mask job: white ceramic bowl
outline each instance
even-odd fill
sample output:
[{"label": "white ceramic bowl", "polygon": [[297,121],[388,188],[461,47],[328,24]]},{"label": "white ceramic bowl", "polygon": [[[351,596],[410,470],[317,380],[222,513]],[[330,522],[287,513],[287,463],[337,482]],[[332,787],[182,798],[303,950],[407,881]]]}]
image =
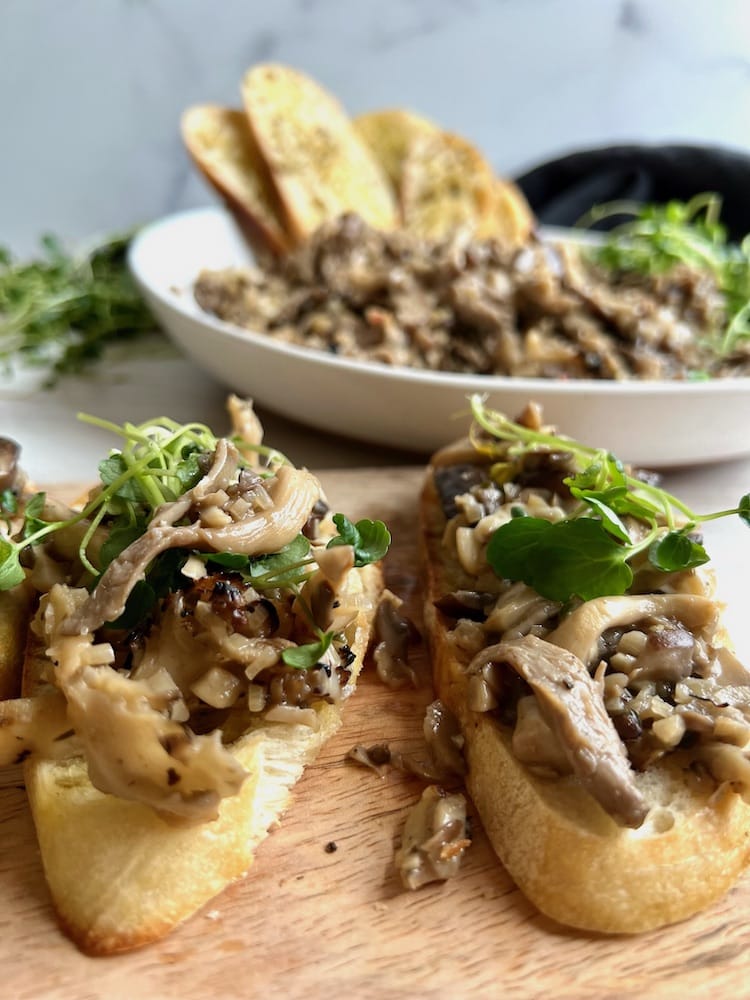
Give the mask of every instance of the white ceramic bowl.
[{"label": "white ceramic bowl", "polygon": [[253,398],[258,404],[305,425],[383,445],[427,453],[464,434],[468,426],[467,395],[477,392],[485,394],[490,405],[514,417],[530,399],[542,404],[546,421],[555,423],[563,433],[593,445],[606,447],[621,459],[654,468],[690,465],[734,458],[750,453],[750,379],[727,379],[696,383],[658,382],[567,381],[427,372],[352,360],[278,342],[263,334],[246,331],[203,312],[195,301],[191,288],[200,270],[250,264],[251,255],[228,214],[217,207],[176,214],[143,228],[130,247],[130,266],[140,289],[168,335],[198,364],[232,390]]}]

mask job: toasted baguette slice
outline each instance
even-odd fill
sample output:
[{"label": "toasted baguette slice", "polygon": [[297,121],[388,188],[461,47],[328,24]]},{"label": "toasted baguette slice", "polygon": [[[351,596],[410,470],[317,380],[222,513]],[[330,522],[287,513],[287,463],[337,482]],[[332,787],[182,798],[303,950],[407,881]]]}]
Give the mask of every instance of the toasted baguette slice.
[{"label": "toasted baguette slice", "polygon": [[433,135],[439,131],[437,126],[428,120],[406,109],[393,108],[370,112],[360,115],[354,119],[354,126],[387,174],[397,194],[401,191],[404,164],[413,143],[421,137]]},{"label": "toasted baguette slice", "polygon": [[261,64],[249,69],[242,81],[242,96],[251,129],[271,174],[285,211],[286,227],[298,241],[304,240],[322,224],[347,212],[356,212],[373,227],[388,230],[398,222],[395,199],[386,175],[355,129],[340,103],[313,80],[300,72],[281,65]]},{"label": "toasted baguette slice", "polygon": [[520,188],[512,182],[498,177],[495,184],[493,219],[490,235],[501,241],[516,245],[520,245],[526,242],[532,233],[535,223],[534,215]]},{"label": "toasted baguette slice", "polygon": [[[195,825],[170,824],[145,805],[98,792],[91,784],[83,758],[59,761],[30,758],[26,763],[26,782],[46,877],[60,924],[86,954],[108,955],[142,946],[162,937],[250,869],[259,844],[290,803],[294,786],[320,749],[341,725],[341,705],[317,702],[318,728],[283,722],[259,724],[232,743],[232,754],[249,773],[238,794],[223,800],[217,820]],[[349,691],[353,690],[368,645],[376,603],[383,586],[380,568],[372,565],[351,571],[341,595],[351,597],[358,607],[357,617],[346,629],[353,656]],[[36,692],[47,660],[38,648],[26,659],[25,694]]]},{"label": "toasted baguette slice", "polygon": [[183,140],[192,159],[212,188],[221,196],[256,253],[277,256],[289,249],[290,241],[283,227],[283,217],[277,194],[242,111],[208,104],[190,107],[182,114],[181,125]]},{"label": "toasted baguette slice", "polygon": [[[685,919],[715,902],[731,888],[750,861],[750,806],[726,783],[719,783],[691,762],[688,751],[675,751],[635,776],[637,787],[651,805],[644,823],[635,829],[618,825],[574,775],[543,777],[520,761],[513,750],[512,730],[491,713],[469,709],[469,665],[477,649],[466,647],[452,631],[457,622],[434,603],[460,590],[482,589],[445,544],[446,518],[430,466],[421,497],[421,552],[425,590],[425,624],[431,650],[435,688],[440,698],[458,718],[464,735],[468,769],[467,788],[497,855],[526,897],[544,914],[565,925],[596,932],[637,933]],[[471,448],[456,453],[458,462],[471,462]]]},{"label": "toasted baguette slice", "polygon": [[401,190],[402,215],[405,228],[424,238],[436,240],[448,237],[460,229],[480,237],[491,235],[494,225],[496,179],[492,169],[479,151],[462,137],[446,132],[439,132],[416,139],[411,145],[403,167]]}]

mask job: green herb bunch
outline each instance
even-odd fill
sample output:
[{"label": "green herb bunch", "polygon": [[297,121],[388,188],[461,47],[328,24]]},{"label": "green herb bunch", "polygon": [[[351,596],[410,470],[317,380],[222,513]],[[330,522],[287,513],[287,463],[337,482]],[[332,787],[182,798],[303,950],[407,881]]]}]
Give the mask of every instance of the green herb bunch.
[{"label": "green herb bunch", "polygon": [[100,357],[107,343],[132,337],[156,328],[155,321],[137,289],[128,270],[126,258],[130,235],[109,239],[81,257],[70,254],[54,236],[42,238],[42,254],[38,260],[15,262],[8,249],[0,247],[0,359],[7,365],[18,359],[49,369],[51,382],[59,374],[80,372],[91,362]]},{"label": "green herb bunch", "polygon": [[596,206],[579,222],[579,226],[588,226],[612,216],[633,216],[630,220],[614,228],[602,246],[592,251],[593,260],[606,268],[622,272],[632,271],[649,274],[664,273],[680,263],[712,274],[724,298],[728,323],[719,335],[715,348],[720,356],[730,355],[740,342],[750,337],[750,234],[739,244],[730,243],[727,238],[726,227],[720,222],[721,198],[717,193],[703,193],[686,202],[674,200],[664,204],[639,204],[623,201],[612,202]]},{"label": "green herb bunch", "polygon": [[[563,603],[575,597],[588,600],[596,597],[626,593],[633,581],[632,561],[643,554],[655,569],[667,573],[698,567],[710,559],[703,545],[694,535],[697,523],[737,514],[750,527],[750,493],[744,495],[735,508],[701,515],[655,484],[636,478],[610,453],[548,432],[529,429],[486,407],[480,395],[470,398],[475,425],[473,435],[476,448],[497,460],[492,467],[493,478],[500,483],[510,481],[524,456],[535,451],[568,454],[574,471],[563,480],[577,506],[568,518],[555,522],[527,515],[519,506],[510,521],[495,530],[487,547],[487,559],[494,572],[503,579],[525,582],[544,597]],[[627,521],[638,523],[637,540],[632,537]]]},{"label": "green herb bunch", "polygon": [[[80,522],[86,525],[78,546],[79,562],[90,575],[92,589],[111,561],[145,532],[158,507],[177,499],[196,484],[205,472],[205,463],[217,447],[217,439],[208,427],[199,423],[181,424],[163,417],[137,425],[126,423],[121,426],[81,413],[78,418],[120,436],[123,445],[98,464],[100,484],[80,511],[63,520],[48,521],[43,518],[46,496],[40,492],[29,498],[19,512],[16,497],[9,490],[0,496],[0,515],[9,523],[20,514],[23,523],[14,537],[0,535],[0,590],[16,587],[25,577],[22,562],[24,549],[43,543],[50,535]],[[259,590],[286,588],[299,597],[301,586],[316,566],[309,541],[301,534],[276,554],[251,557],[236,553],[194,553],[209,565],[239,574],[247,583]],[[147,619],[160,598],[184,585],[181,569],[191,552],[180,549],[169,549],[158,555],[131,593],[122,616],[112,626],[130,629]],[[390,545],[390,535],[383,522],[364,519],[354,524],[342,514],[333,515],[338,532],[327,545],[353,545],[355,567],[382,559]],[[317,636],[316,642],[284,651],[284,660],[294,666],[311,666],[321,657],[336,636],[319,630],[310,616],[310,623]],[[262,459],[261,475],[270,476],[286,459],[279,452],[261,445],[253,446],[238,440],[238,449],[255,451]],[[106,533],[94,566],[87,553],[91,540],[101,527]]]}]

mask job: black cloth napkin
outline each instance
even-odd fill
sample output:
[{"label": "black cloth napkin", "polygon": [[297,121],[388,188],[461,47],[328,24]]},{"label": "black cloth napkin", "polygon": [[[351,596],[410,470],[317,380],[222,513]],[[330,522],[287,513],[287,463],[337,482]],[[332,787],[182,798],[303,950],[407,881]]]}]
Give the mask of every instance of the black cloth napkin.
[{"label": "black cloth napkin", "polygon": [[[731,240],[737,242],[750,232],[750,154],[718,147],[690,145],[620,145],[575,152],[536,166],[515,179],[542,224],[571,227],[594,205],[618,199],[661,203],[672,199],[684,200],[703,192],[717,192],[723,199],[721,217]],[[604,221],[598,228],[609,228],[623,218]]]}]

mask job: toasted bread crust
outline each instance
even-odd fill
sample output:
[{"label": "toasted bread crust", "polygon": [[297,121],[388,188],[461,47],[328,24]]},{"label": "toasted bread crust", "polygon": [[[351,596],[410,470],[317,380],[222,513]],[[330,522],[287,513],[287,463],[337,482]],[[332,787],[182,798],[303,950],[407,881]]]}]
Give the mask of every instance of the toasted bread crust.
[{"label": "toasted bread crust", "polygon": [[427,239],[443,239],[461,229],[481,238],[492,234],[496,178],[490,166],[477,149],[460,136],[444,131],[416,139],[411,145],[404,164],[401,191],[403,221],[406,228]]},{"label": "toasted bread crust", "polygon": [[244,112],[215,105],[206,104],[189,107],[181,117],[182,136],[188,152],[203,176],[224,201],[253,249],[259,256],[284,254],[290,247],[290,240],[284,229],[282,209],[266,165],[261,156],[248,125]]},{"label": "toasted bread crust", "polygon": [[371,150],[389,177],[396,193],[400,195],[404,165],[412,145],[418,138],[436,134],[439,128],[428,120],[406,109],[389,108],[365,113],[356,117],[353,122],[355,128]]},{"label": "toasted bread crust", "polygon": [[[232,753],[249,773],[238,794],[223,800],[216,821],[189,826],[168,823],[147,806],[100,793],[91,784],[82,757],[60,762],[29,759],[26,764],[26,783],[47,880],[60,924],[86,954],[109,955],[145,945],[162,937],[232,883],[246,875],[253,862],[256,849],[291,801],[293,787],[319,750],[340,726],[342,705],[318,703],[319,726],[315,730],[299,724],[261,722],[231,745]],[[383,585],[380,567],[372,565],[351,571],[342,594],[357,596],[358,615],[347,631],[355,658],[350,665],[353,686],[361,669],[370,635],[376,604]],[[39,648],[26,661],[24,691],[28,695],[37,688],[46,659]]]},{"label": "toasted bread crust", "polygon": [[253,135],[268,167],[285,212],[285,227],[299,242],[311,235],[319,225],[349,211],[355,211],[376,228],[391,229],[398,223],[395,199],[384,172],[356,130],[339,102],[312,79],[297,71],[281,65],[260,64],[245,73],[241,86],[244,105]]},{"label": "toasted bread crust", "polygon": [[591,931],[634,934],[684,919],[712,904],[730,889],[750,860],[750,807],[737,794],[698,775],[675,753],[637,777],[639,785],[654,805],[644,826],[634,831],[618,826],[574,778],[537,778],[512,752],[509,731],[489,715],[471,712],[467,705],[467,657],[450,639],[448,623],[433,602],[464,583],[460,569],[441,544],[445,521],[429,468],[421,499],[421,556],[425,589],[425,622],[432,658],[436,692],[458,718],[464,735],[468,768],[467,787],[496,853],[526,897],[546,915],[566,925]]},{"label": "toasted bread crust", "polygon": [[525,243],[529,238],[534,228],[535,222],[533,213],[520,188],[512,182],[498,177],[495,183],[492,235],[502,241],[517,245]]}]

